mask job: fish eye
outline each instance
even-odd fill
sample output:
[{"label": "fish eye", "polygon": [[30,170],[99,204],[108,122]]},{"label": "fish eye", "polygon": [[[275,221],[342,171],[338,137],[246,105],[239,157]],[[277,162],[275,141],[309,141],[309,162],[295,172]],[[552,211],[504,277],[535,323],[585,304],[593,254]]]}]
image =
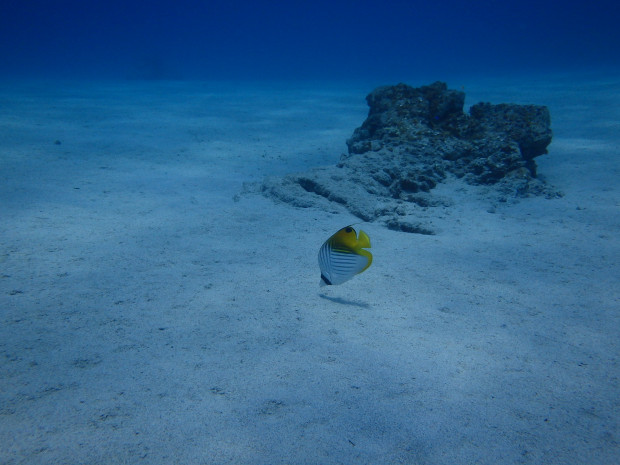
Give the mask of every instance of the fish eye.
[{"label": "fish eye", "polygon": [[346,227],[345,230],[347,233],[351,233],[353,230],[353,228],[349,226],[350,227]]}]

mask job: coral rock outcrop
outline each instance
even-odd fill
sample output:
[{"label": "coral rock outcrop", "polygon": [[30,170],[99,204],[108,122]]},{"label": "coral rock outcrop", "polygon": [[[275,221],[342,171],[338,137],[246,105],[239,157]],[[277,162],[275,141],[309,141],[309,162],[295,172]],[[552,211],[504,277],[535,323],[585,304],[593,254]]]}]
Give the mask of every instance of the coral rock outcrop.
[{"label": "coral rock outcrop", "polygon": [[337,204],[366,221],[382,220],[391,229],[428,234],[433,233],[433,229],[419,220],[421,210],[450,202],[432,193],[437,184],[461,177],[467,184],[494,186],[505,195],[519,196],[542,195],[552,196],[557,193],[537,178],[535,157],[545,154],[552,139],[548,107],[538,105],[528,105],[479,103],[471,107],[468,115],[464,111],[465,92],[448,89],[446,83],[437,82],[417,88],[402,84],[377,88],[366,97],[370,109],[367,118],[347,142],[348,151],[336,166],[315,168],[307,172],[288,175],[283,178],[267,178],[260,189],[265,194],[301,207],[313,206],[332,210]]}]

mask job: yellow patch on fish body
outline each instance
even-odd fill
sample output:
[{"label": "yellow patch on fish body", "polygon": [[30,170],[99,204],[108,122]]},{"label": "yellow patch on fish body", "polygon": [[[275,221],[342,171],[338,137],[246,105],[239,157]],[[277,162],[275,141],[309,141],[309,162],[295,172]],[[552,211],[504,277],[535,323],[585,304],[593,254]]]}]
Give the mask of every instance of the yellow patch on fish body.
[{"label": "yellow patch on fish body", "polygon": [[341,229],[329,238],[321,247],[319,251],[318,258],[321,274],[321,285],[334,285],[341,284],[367,269],[372,264],[372,254],[368,251],[363,249],[371,247],[370,240],[367,234],[360,230],[359,237],[351,225]]}]

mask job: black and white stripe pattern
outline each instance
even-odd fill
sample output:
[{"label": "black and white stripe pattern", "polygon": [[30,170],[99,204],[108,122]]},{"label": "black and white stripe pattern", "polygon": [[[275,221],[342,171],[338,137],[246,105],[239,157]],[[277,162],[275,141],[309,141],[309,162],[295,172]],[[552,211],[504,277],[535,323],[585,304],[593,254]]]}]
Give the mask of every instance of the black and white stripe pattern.
[{"label": "black and white stripe pattern", "polygon": [[332,246],[328,240],[319,250],[318,259],[321,272],[322,283],[330,285],[334,285],[341,284],[351,278],[365,269],[369,262],[368,258],[355,252],[354,250],[340,246]]}]

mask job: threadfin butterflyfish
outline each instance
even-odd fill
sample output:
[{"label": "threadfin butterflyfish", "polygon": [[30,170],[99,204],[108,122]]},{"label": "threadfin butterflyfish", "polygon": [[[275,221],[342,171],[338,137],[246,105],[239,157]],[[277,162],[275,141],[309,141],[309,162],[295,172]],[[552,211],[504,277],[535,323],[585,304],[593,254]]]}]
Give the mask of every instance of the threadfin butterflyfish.
[{"label": "threadfin butterflyfish", "polygon": [[321,273],[321,277],[320,286],[341,284],[367,269],[372,264],[372,254],[368,251],[363,249],[371,247],[370,240],[367,234],[360,229],[358,237],[354,227],[348,226],[341,229],[324,242],[319,251],[318,260]]}]

